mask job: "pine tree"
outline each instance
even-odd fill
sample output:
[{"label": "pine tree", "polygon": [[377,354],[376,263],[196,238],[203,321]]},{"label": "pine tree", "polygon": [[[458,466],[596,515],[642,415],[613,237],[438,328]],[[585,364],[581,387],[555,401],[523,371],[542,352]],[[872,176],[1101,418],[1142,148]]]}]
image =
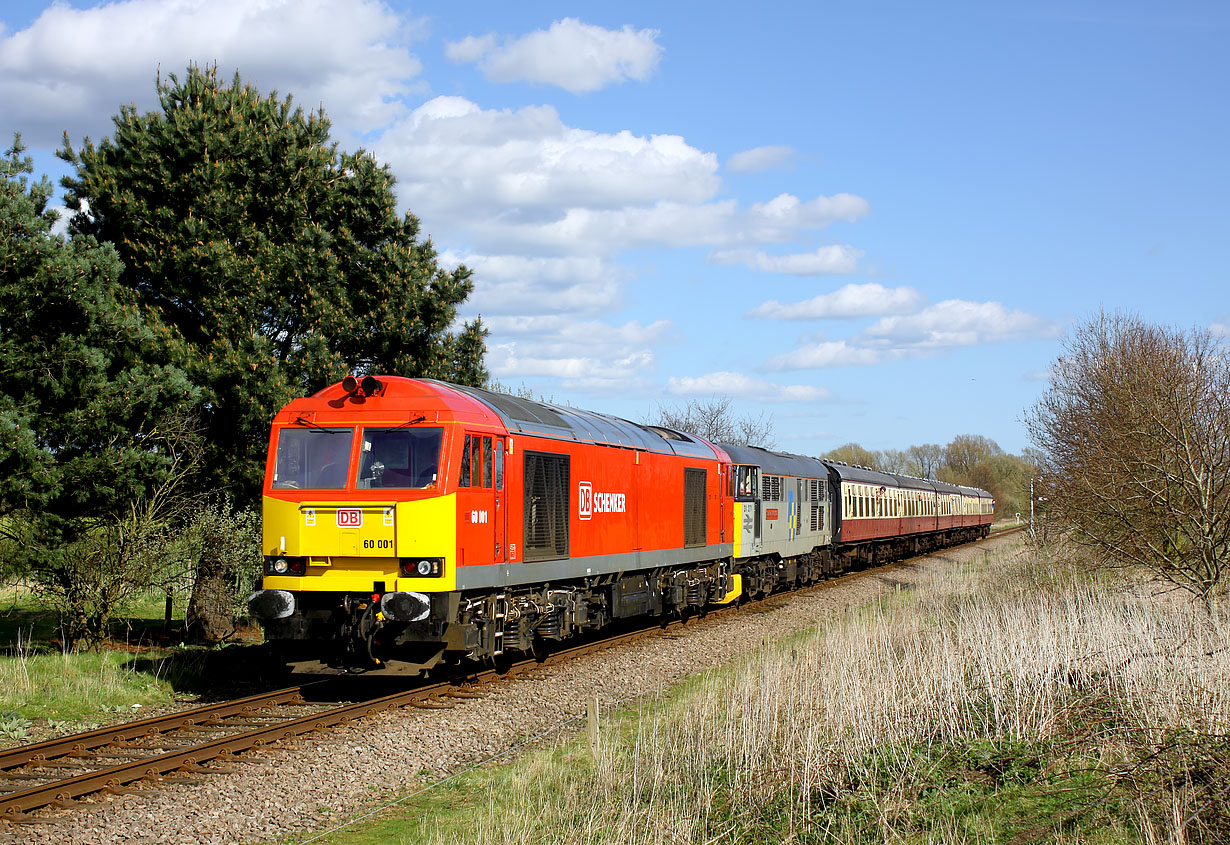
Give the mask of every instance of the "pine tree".
[{"label": "pine tree", "polygon": [[18,138],[0,161],[0,355],[0,517],[17,512],[37,516],[46,527],[64,529],[74,520],[100,518],[120,513],[164,481],[174,461],[174,443],[183,441],[185,419],[198,396],[183,372],[171,363],[170,332],[146,320],[134,297],[118,285],[122,267],[114,249],[86,235],[67,240],[50,232],[57,215],[46,207],[53,188],[46,178],[31,182],[32,164]]},{"label": "pine tree", "polygon": [[365,152],[345,153],[329,140],[329,122],[323,111],[305,113],[274,92],[266,97],[236,74],[230,86],[220,82],[216,68],[189,67],[185,79],[157,80],[161,110],[140,114],[129,105],[116,117],[114,138],[73,150],[66,135],[60,157],[75,166],[75,175],[65,179],[71,231],[114,243],[125,265],[121,280],[135,292],[142,304],[183,338],[184,367],[204,392],[202,415],[212,484],[229,487],[241,505],[255,498],[263,469],[269,420],[285,401],[309,394],[348,373],[383,372],[481,384],[487,376],[482,364],[486,331],[477,320],[452,333],[457,308],[471,291],[470,270],[442,271],[430,240],[420,240],[417,219],[397,216],[391,171]]}]

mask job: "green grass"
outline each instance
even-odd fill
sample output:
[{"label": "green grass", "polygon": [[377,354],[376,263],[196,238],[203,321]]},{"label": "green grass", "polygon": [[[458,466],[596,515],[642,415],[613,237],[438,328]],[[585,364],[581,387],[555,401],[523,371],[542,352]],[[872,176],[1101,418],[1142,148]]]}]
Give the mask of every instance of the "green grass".
[{"label": "green grass", "polygon": [[138,710],[142,707],[165,703],[174,699],[174,685],[170,677],[133,668],[134,654],[123,651],[101,651],[92,653],[18,655],[0,658],[0,712],[27,720],[43,719],[53,721],[88,721],[106,717],[117,712]]},{"label": "green grass", "polygon": [[[126,606],[111,628],[111,639],[98,650],[64,654],[60,648],[56,612],[27,591],[13,586],[0,592],[0,731],[0,743],[28,741],[41,728],[63,733],[119,718],[121,713],[136,716],[145,708],[169,704],[207,690],[216,679],[241,674],[226,668],[229,649],[172,646],[164,631],[165,596],[150,594]],[[176,602],[174,622],[183,623],[184,601]]]}]

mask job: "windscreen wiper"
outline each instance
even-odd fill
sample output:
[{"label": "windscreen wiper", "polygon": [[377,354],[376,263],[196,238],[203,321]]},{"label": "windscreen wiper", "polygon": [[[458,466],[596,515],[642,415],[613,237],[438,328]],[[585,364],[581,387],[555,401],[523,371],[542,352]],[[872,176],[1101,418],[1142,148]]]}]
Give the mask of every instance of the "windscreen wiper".
[{"label": "windscreen wiper", "polygon": [[309,420],[302,416],[297,416],[295,422],[307,426],[319,431],[330,434],[334,434],[341,433],[341,430],[326,428],[311,420]]},{"label": "windscreen wiper", "polygon": [[414,425],[418,423],[426,421],[427,418],[423,415],[419,416],[395,427],[396,428],[400,428],[409,426]]}]

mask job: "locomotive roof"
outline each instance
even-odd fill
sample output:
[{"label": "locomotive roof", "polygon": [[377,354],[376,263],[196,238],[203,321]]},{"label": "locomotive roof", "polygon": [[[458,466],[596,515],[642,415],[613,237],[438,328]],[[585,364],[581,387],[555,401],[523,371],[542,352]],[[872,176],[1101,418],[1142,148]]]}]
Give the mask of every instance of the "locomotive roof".
[{"label": "locomotive roof", "polygon": [[737,464],[759,465],[766,474],[814,478],[826,478],[828,473],[827,466],[817,459],[790,453],[778,452],[755,446],[744,446],[720,443],[721,448],[727,452],[733,462]]},{"label": "locomotive roof", "polygon": [[610,415],[531,400],[477,388],[424,379],[423,381],[461,392],[486,405],[500,418],[510,432],[639,449],[654,452],[711,459],[719,454],[714,447],[702,439],[661,427],[641,425]]}]

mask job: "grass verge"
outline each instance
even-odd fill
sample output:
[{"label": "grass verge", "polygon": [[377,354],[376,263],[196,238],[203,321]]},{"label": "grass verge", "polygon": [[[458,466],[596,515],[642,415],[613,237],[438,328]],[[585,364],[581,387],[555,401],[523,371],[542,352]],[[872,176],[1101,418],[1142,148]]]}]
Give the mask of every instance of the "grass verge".
[{"label": "grass verge", "polygon": [[838,616],[813,629],[605,717],[597,743],[583,736],[560,741],[511,763],[473,771],[401,802],[395,813],[331,834],[330,842],[650,843],[905,842],[1230,842],[1230,742],[1230,651],[1227,632],[1193,607],[1085,575],[1029,553],[991,558],[938,574],[918,588]]}]

